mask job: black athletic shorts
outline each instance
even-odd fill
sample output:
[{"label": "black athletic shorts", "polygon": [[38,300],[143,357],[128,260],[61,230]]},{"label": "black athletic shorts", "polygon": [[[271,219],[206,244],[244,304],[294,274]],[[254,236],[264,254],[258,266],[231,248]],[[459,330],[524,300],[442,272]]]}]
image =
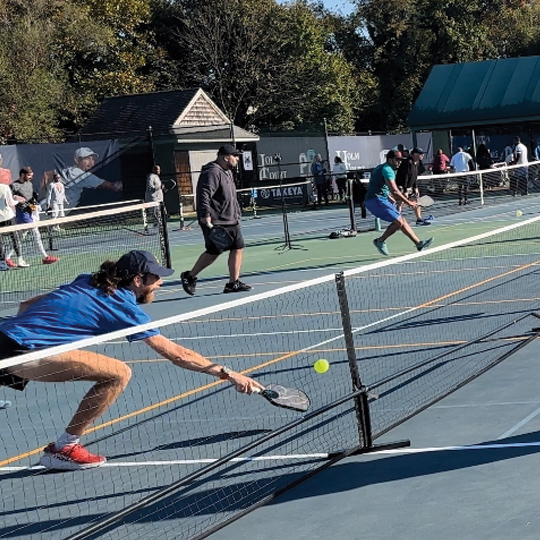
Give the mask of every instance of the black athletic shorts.
[{"label": "black athletic shorts", "polygon": [[235,250],[244,248],[245,244],[240,225],[217,225],[226,230],[233,240],[233,242],[227,250],[221,250],[218,248],[210,241],[209,236],[211,229],[205,226],[201,226],[205,242],[206,253],[213,255],[219,255],[225,251]]},{"label": "black athletic shorts", "polygon": [[[0,332],[0,360],[20,355],[29,351],[29,349],[22,346],[4,334]],[[22,391],[28,383],[29,381],[20,377],[11,374],[5,369],[0,369],[0,386],[5,386]]]}]

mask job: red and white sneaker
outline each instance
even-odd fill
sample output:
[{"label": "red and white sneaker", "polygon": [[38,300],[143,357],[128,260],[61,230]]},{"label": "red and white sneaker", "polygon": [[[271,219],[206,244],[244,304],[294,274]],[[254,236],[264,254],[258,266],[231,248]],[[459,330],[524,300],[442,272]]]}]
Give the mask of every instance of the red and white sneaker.
[{"label": "red and white sneaker", "polygon": [[51,264],[56,263],[59,259],[58,257],[54,257],[54,256],[49,255],[43,259],[42,262],[44,264]]},{"label": "red and white sneaker", "polygon": [[44,450],[44,454],[39,461],[41,465],[48,469],[61,470],[78,470],[98,467],[102,465],[106,462],[106,457],[95,454],[92,454],[81,445],[77,444],[68,445],[60,450],[56,450],[54,443],[50,443]]},{"label": "red and white sneaker", "polygon": [[17,268],[18,265],[11,259],[10,258],[6,258],[5,261],[6,265],[11,268]]}]

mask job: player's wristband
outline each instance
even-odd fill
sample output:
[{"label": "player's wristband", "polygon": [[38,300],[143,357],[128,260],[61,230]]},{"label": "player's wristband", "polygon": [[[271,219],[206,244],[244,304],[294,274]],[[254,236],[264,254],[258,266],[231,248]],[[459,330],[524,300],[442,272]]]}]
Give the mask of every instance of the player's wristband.
[{"label": "player's wristband", "polygon": [[222,380],[227,380],[231,377],[230,376],[233,371],[230,367],[226,366],[222,366],[220,371],[219,378]]}]

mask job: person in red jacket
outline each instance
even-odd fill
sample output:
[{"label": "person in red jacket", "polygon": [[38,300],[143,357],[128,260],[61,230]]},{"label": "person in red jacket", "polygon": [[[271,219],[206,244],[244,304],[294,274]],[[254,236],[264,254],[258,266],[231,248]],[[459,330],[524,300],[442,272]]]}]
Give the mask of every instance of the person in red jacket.
[{"label": "person in red jacket", "polygon": [[433,174],[440,174],[447,173],[449,169],[450,159],[446,154],[444,154],[443,150],[439,148],[433,158],[432,163],[429,167]]}]

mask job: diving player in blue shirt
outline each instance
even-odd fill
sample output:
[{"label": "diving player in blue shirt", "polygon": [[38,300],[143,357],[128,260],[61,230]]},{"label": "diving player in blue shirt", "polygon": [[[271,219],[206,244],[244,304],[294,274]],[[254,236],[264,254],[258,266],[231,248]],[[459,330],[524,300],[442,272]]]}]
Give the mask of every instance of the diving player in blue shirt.
[{"label": "diving player in blue shirt", "polygon": [[[162,277],[171,275],[175,270],[162,267],[150,252],[134,250],[124,255],[117,262],[105,261],[97,273],[80,275],[72,282],[54,291],[22,302],[18,314],[0,324],[0,359],[11,358],[37,349],[58,346],[94,336],[151,322],[150,318],[139,305],[152,302],[155,291],[162,285]],[[58,440],[45,448],[40,464],[50,469],[74,470],[100,466],[106,461],[105,457],[91,453],[79,443],[79,439],[89,425],[108,409],[122,392],[130,380],[132,370],[122,361],[88,350],[73,350],[60,354],[0,369],[0,384],[21,390],[31,381],[47,382],[90,381],[95,383],[81,401],[75,414]],[[181,368],[204,373],[229,381],[240,392],[249,394],[265,388],[259,383],[226,367],[211,362],[201,355],[167,339],[155,328],[127,336],[129,341],[143,341],[159,354]]]}]

